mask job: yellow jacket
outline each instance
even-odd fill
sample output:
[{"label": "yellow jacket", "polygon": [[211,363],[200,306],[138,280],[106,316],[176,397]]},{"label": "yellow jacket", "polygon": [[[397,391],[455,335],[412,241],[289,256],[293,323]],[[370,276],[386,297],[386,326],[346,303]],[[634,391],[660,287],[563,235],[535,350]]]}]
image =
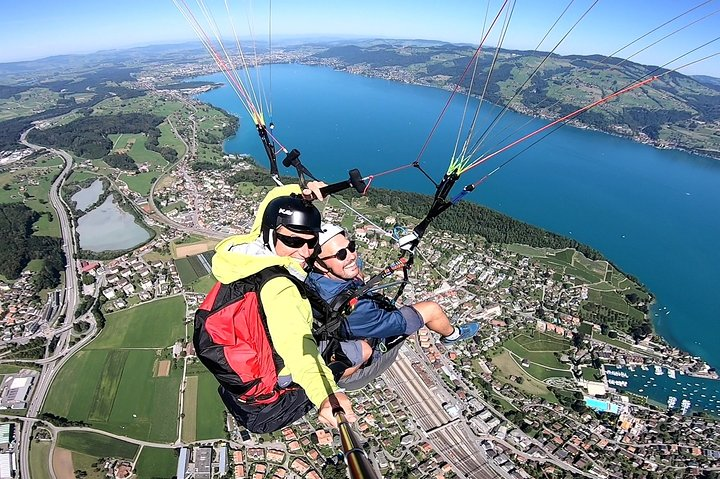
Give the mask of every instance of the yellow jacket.
[{"label": "yellow jacket", "polygon": [[[332,374],[322,358],[312,334],[312,310],[309,301],[303,298],[295,285],[288,278],[278,277],[272,279],[265,284],[260,292],[260,297],[266,316],[273,347],[284,361],[285,367],[279,374],[284,375],[290,374],[295,382],[304,389],[309,399],[318,407],[332,393],[338,390]],[[262,215],[268,203],[275,198],[301,192],[299,185],[287,185],[272,189],[259,206],[251,231],[247,234],[228,237],[217,245],[212,263],[213,274],[222,284],[228,284],[242,278],[248,277],[270,266],[283,266],[294,276],[304,278],[305,273],[297,260],[290,257],[282,257],[272,253],[263,247],[260,236]]]}]

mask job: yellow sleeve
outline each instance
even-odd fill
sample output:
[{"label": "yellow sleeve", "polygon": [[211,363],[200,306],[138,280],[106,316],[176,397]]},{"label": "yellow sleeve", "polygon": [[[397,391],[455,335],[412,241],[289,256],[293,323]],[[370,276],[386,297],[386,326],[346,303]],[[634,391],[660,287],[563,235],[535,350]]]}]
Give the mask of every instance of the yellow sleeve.
[{"label": "yellow sleeve", "polygon": [[283,360],[294,381],[304,389],[309,399],[318,407],[332,393],[338,390],[332,374],[322,358],[312,334],[312,312],[309,302],[301,296],[296,286],[288,278],[279,277],[270,280],[263,287],[260,294],[274,348]]}]

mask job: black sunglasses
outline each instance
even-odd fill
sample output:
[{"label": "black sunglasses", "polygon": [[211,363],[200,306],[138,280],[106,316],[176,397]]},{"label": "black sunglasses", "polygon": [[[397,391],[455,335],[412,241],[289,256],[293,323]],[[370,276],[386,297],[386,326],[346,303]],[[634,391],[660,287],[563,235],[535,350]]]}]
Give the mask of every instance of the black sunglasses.
[{"label": "black sunglasses", "polygon": [[348,246],[339,250],[334,254],[326,257],[318,258],[320,260],[325,260],[335,258],[341,261],[345,260],[348,254],[348,250],[351,253],[355,252],[356,248],[356,244],[355,240],[350,240]]},{"label": "black sunglasses", "polygon": [[285,235],[275,232],[275,237],[279,240],[284,244],[289,247],[298,249],[303,247],[303,245],[307,245],[309,249],[313,249],[317,246],[318,242],[318,237],[314,236],[309,238],[305,238],[293,236],[289,236]]}]

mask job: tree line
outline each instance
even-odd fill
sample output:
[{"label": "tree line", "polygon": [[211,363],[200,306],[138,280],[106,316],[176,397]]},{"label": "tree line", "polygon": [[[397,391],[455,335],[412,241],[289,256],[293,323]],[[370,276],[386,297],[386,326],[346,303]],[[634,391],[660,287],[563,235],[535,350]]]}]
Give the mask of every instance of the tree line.
[{"label": "tree line", "polygon": [[89,116],[78,119],[65,125],[43,130],[32,130],[28,136],[30,142],[69,150],[83,158],[94,159],[101,158],[109,154],[114,145],[107,135],[114,133],[127,133],[131,134],[146,133],[156,128],[165,118],[147,113],[122,113],[124,114],[97,116]]},{"label": "tree line", "polygon": [[[481,235],[489,242],[501,244],[519,244],[556,249],[572,248],[583,253],[587,257],[594,260],[604,259],[598,251],[574,240],[525,223],[483,206],[469,202],[459,202],[444,212],[433,221],[430,227],[455,233]],[[367,196],[370,206],[387,205],[394,211],[417,218],[423,218],[429,210],[432,202],[432,196],[416,193],[384,189],[370,189]]]},{"label": "tree line", "polygon": [[[83,79],[69,80],[60,80],[43,84],[43,88],[47,88],[53,91],[60,92],[62,96],[92,90],[95,94],[92,98],[84,102],[79,110],[74,98],[68,97],[59,102],[56,106],[32,115],[12,119],[0,122],[0,150],[10,150],[18,148],[18,141],[21,133],[31,127],[34,122],[56,117],[77,110],[86,115],[90,115],[94,105],[111,96],[126,99],[145,95],[145,92],[120,86],[115,83],[105,83],[109,81],[115,82],[124,79],[131,80],[130,70],[108,68],[92,73],[86,73]],[[36,85],[10,86],[1,85],[0,90],[0,98],[8,97],[37,86]]]},{"label": "tree line", "polygon": [[0,244],[4,244],[0,251],[0,273],[8,279],[17,279],[32,259],[43,259],[43,267],[36,275],[34,279],[34,286],[36,291],[56,287],[60,282],[60,273],[65,269],[66,259],[62,249],[62,244],[59,238],[33,235],[33,224],[39,219],[40,214],[21,203],[0,205]]}]

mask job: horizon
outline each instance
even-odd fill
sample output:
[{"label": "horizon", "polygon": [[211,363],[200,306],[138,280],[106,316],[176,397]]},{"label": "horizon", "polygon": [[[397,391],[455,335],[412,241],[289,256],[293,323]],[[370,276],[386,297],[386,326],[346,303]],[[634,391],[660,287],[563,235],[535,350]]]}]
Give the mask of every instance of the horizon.
[{"label": "horizon", "polygon": [[[131,45],[123,47],[102,49],[83,53],[64,53],[25,60],[20,60],[4,62],[0,62],[0,66],[26,63],[41,62],[64,57],[78,57],[98,55],[113,52],[120,52],[148,48],[161,47],[165,46],[170,47],[187,45],[188,48],[204,49],[200,40],[191,38],[184,41],[155,43]],[[345,41],[349,42],[356,41],[369,41],[378,40],[415,42],[435,42],[459,45],[470,44],[466,42],[450,42],[432,39],[416,38],[371,37],[348,35],[342,36],[324,36],[308,34],[306,35],[286,36],[284,40],[298,40],[302,39],[306,42],[330,42]],[[720,80],[720,72],[714,76],[706,73],[687,73],[679,72],[687,76],[702,76],[715,78]],[[599,55],[594,53],[583,54],[566,53],[556,55],[565,56],[588,56]],[[502,49],[508,51],[534,51],[520,48],[511,48],[503,47]],[[302,46],[303,42],[298,41],[297,43],[293,42],[291,46]],[[653,64],[642,63],[647,66],[658,66]],[[548,53],[542,50],[536,50],[541,53]],[[495,48],[494,44],[488,47]],[[640,62],[633,60],[636,64]]]},{"label": "horizon", "polygon": [[[661,66],[696,48],[695,52],[666,66],[673,69],[707,56],[713,57],[679,70],[682,74],[720,77],[720,36],[720,17],[707,1],[691,5],[670,0],[633,2],[626,6],[619,0],[601,1],[587,12],[593,1],[583,0],[579,6],[557,0],[549,3],[520,5],[513,9],[505,41],[500,40],[500,26],[506,19],[504,12],[485,44],[487,48],[501,42],[504,49],[551,51],[557,42],[579,22],[555,52],[560,55],[609,55],[661,25],[695,7],[694,10],[614,55],[638,63]],[[501,0],[490,0],[488,5],[477,5],[471,0],[457,0],[451,7],[428,0],[399,0],[391,4],[378,0],[370,0],[361,4],[336,4],[327,0],[298,4],[288,0],[275,0],[270,11],[265,7],[249,11],[247,2],[234,3],[229,13],[214,0],[205,0],[222,34],[227,35],[235,29],[241,37],[250,32],[261,42],[271,38],[367,39],[420,40],[479,45],[486,16],[491,19],[500,10]],[[0,53],[0,64],[40,60],[55,56],[91,54],[106,51],[185,43],[198,40],[189,24],[172,1],[150,2],[135,0],[99,5],[91,0],[77,0],[70,9],[61,3],[40,0],[5,6],[0,24],[0,42],[13,46]],[[566,7],[567,11],[547,37],[544,36]],[[197,15],[198,7],[190,7]]]}]

